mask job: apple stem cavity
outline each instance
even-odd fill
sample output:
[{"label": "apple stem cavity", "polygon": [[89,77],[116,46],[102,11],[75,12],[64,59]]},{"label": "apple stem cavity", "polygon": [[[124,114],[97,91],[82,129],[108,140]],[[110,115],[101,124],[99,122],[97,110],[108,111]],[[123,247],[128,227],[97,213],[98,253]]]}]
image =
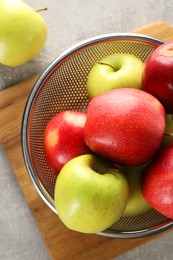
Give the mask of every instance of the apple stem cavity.
[{"label": "apple stem cavity", "polygon": [[46,11],[49,9],[46,7],[44,8],[40,8],[42,9],[35,10],[35,12],[39,12]]},{"label": "apple stem cavity", "polygon": [[110,171],[117,171],[115,170],[119,171],[119,169],[115,166],[111,163],[113,162],[107,161],[102,161],[101,157],[100,159],[99,157],[97,162],[93,161],[92,161],[90,166],[92,170],[98,173],[99,174],[105,174],[103,173],[107,172],[108,168]]},{"label": "apple stem cavity", "polygon": [[166,49],[163,49],[162,54],[166,56],[171,56],[169,57],[173,56],[173,47],[170,47]]},{"label": "apple stem cavity", "polygon": [[110,67],[116,72],[117,70],[111,65],[107,63],[103,62],[97,62],[97,64],[104,65],[106,65]]}]

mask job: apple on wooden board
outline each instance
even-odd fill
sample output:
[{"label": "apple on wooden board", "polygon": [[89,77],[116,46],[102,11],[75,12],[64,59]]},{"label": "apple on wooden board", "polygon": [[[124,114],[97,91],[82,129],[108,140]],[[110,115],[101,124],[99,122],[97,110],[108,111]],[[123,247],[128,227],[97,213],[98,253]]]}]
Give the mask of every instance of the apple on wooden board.
[{"label": "apple on wooden board", "polygon": [[131,54],[124,53],[115,54],[109,55],[104,58],[95,64],[91,69],[88,75],[87,82],[87,90],[89,98],[92,99],[93,97],[110,90],[120,88],[141,88],[141,79],[144,67],[144,63],[137,57]]},{"label": "apple on wooden board", "polygon": [[166,126],[165,133],[163,138],[162,145],[163,146],[173,143],[173,114],[167,114],[166,117]]},{"label": "apple on wooden board", "polygon": [[158,155],[148,166],[144,172],[143,178],[142,181],[142,191],[143,195],[149,204],[156,210],[165,216],[169,218],[173,219],[173,144],[171,144],[162,149]]},{"label": "apple on wooden board", "polygon": [[162,140],[165,128],[165,111],[162,105],[155,97],[144,91],[136,89],[121,88],[123,89],[112,90],[94,97],[90,102],[87,111],[87,119],[84,128],[84,138],[87,145],[96,153],[113,161],[118,164],[128,166],[136,166],[144,164],[152,158],[159,147]]},{"label": "apple on wooden board", "polygon": [[126,207],[129,195],[129,188],[128,183],[124,175],[113,165],[94,154],[86,154],[74,158],[65,164],[65,165],[61,170],[57,178],[55,188],[55,206],[59,216],[62,221],[69,229],[83,233],[98,233],[108,228],[121,217],[125,208]]},{"label": "apple on wooden board", "polygon": [[0,0],[0,63],[9,66],[16,67],[21,65],[29,61],[33,58],[40,52],[43,47],[46,40],[47,34],[47,27],[45,22],[39,13],[35,11],[30,7],[22,0]]},{"label": "apple on wooden board", "polygon": [[160,100],[160,101],[164,106],[167,114],[173,114],[173,59],[173,41],[171,41],[163,44],[156,48],[147,58],[143,73],[142,80],[142,88],[146,91],[150,93]]},{"label": "apple on wooden board", "polygon": [[86,113],[78,111],[63,111],[55,115],[48,123],[45,130],[43,140],[43,144],[45,157],[46,161],[52,172],[53,172],[57,175],[66,162],[75,157],[83,154],[92,152],[87,146],[84,141],[83,132],[84,125],[86,121]]},{"label": "apple on wooden board", "polygon": [[145,166],[133,167],[124,167],[122,170],[126,177],[129,185],[130,193],[129,198],[125,211],[124,210],[123,216],[128,217],[130,217],[145,213],[146,212],[151,209],[151,207],[145,199],[142,194],[141,189],[141,183],[143,171],[146,166],[144,165]]}]

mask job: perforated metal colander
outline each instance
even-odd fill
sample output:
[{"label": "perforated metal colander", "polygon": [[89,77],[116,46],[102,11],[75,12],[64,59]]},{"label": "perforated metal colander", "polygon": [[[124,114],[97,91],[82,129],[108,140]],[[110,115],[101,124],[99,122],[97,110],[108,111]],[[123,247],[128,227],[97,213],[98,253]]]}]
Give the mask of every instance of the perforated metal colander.
[{"label": "perforated metal colander", "polygon": [[[86,111],[87,106],[89,101],[87,96],[86,87],[86,78],[92,66],[102,58],[110,54],[117,53],[130,53],[135,55],[145,61],[148,55],[158,46],[163,43],[156,39],[142,35],[134,34],[110,34],[100,36],[81,42],[65,52],[56,59],[44,72],[36,83],[31,92],[26,105],[23,118],[22,129],[22,146],[25,163],[30,176],[39,194],[52,210],[56,212],[53,198],[56,176],[51,172],[46,163],[43,150],[43,135],[47,122],[57,113],[66,110],[73,110]],[[118,238],[130,238],[146,236],[157,233],[172,227],[173,222],[152,209],[146,213],[133,217],[123,217],[111,227],[103,232],[98,234]]]}]

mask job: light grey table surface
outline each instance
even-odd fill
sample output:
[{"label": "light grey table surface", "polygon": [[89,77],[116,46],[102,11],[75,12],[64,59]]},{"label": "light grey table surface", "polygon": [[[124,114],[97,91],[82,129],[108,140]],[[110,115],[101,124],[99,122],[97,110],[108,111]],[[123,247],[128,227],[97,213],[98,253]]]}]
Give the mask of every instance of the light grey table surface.
[{"label": "light grey table surface", "polygon": [[[43,7],[48,7],[48,11],[42,13],[48,28],[48,37],[45,46],[38,56],[28,63],[17,68],[9,68],[0,64],[0,90],[5,89],[34,75],[43,71],[60,53],[79,41],[84,40],[90,37],[107,33],[128,32],[137,28],[153,22],[162,20],[173,26],[172,10],[173,12],[173,1],[155,0],[123,0],[93,0],[75,0],[71,1],[63,0],[36,0],[25,0],[32,8],[36,10]],[[39,259],[46,260],[51,258],[41,237],[35,222],[19,188],[2,146],[0,146],[0,166],[1,170],[0,177],[0,189],[1,193],[0,200],[0,259],[18,260],[23,259]],[[172,240],[173,242],[173,234],[172,232],[117,258],[120,260],[140,259],[138,260],[148,259],[165,260],[172,259],[173,251]]]}]

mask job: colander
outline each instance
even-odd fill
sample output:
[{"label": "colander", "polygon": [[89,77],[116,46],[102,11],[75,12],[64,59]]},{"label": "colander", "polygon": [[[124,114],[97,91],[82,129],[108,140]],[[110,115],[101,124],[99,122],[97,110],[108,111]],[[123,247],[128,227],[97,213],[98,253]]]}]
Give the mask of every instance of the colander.
[{"label": "colander", "polygon": [[[85,111],[89,102],[86,90],[86,78],[92,66],[102,58],[110,54],[119,53],[128,53],[133,54],[145,61],[148,55],[158,46],[164,42],[157,39],[143,35],[131,33],[121,34],[108,34],[99,36],[83,41],[69,49],[53,61],[40,77],[34,86],[28,98],[24,112],[22,126],[22,149],[25,163],[29,174],[38,192],[42,198],[52,210],[56,213],[53,196],[56,177],[50,170],[46,163],[43,150],[43,134],[48,121],[58,112],[66,110],[74,110]],[[173,226],[173,221],[163,216],[153,209],[147,212],[134,217],[123,217],[108,229],[97,234],[100,235],[117,238],[131,238],[147,236],[163,231]]]}]

